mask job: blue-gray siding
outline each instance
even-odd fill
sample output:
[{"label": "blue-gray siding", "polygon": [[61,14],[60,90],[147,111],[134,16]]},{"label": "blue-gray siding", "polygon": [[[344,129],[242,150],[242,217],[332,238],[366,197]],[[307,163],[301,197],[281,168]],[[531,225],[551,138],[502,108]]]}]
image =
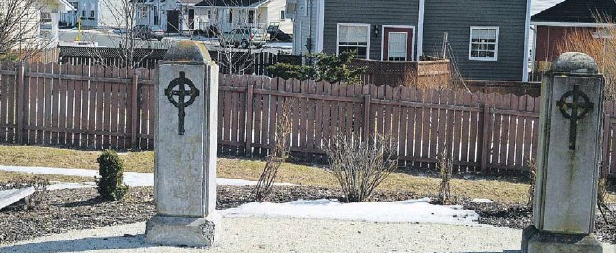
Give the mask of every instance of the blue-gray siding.
[{"label": "blue-gray siding", "polygon": [[[438,55],[441,49],[443,33],[448,32],[449,40],[453,54],[462,75],[465,79],[486,80],[498,80],[521,81],[523,73],[525,34],[526,0],[425,0],[424,36],[423,51],[425,55]],[[415,26],[417,30],[419,0],[405,0],[399,1],[389,0],[358,0],[354,1],[338,0],[326,0],[325,5],[323,52],[332,54],[336,53],[337,33],[337,23],[365,23],[371,25],[371,32],[375,25],[404,25]],[[498,61],[469,61],[470,26],[499,26]],[[371,33],[370,59],[380,60],[382,34],[375,36]],[[417,34],[414,41],[417,43]]]},{"label": "blue-gray siding", "polygon": [[[424,55],[434,54],[434,48],[441,49],[443,33],[448,32],[450,44],[460,71],[465,79],[488,80],[500,80],[521,81],[523,72],[525,36],[526,1],[516,0],[449,0],[431,1],[427,0],[425,8],[424,37]],[[499,26],[498,53],[498,61],[469,61],[469,50],[470,26]]]},{"label": "blue-gray siding", "polygon": [[366,23],[371,25],[370,46],[370,58],[380,60],[381,56],[381,44],[382,36],[380,28],[378,37],[372,34],[372,30],[376,24],[381,27],[384,25],[404,25],[417,27],[418,17],[419,0],[357,0],[353,1],[343,0],[329,0],[325,2],[324,27],[324,43],[323,48],[325,53],[336,53],[337,23]]}]

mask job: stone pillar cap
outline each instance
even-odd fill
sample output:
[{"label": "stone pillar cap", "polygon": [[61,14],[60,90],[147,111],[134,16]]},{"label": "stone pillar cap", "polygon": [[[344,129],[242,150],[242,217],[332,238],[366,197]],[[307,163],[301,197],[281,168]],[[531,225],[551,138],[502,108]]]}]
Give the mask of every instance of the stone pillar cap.
[{"label": "stone pillar cap", "polygon": [[578,75],[598,75],[598,68],[597,64],[593,58],[588,55],[584,53],[578,52],[567,52],[560,55],[558,59],[553,63],[552,68],[552,73],[555,74]]},{"label": "stone pillar cap", "polygon": [[163,61],[170,62],[183,62],[187,64],[202,64],[206,62],[211,62],[211,58],[206,48],[203,43],[192,41],[181,41],[176,43],[170,48],[167,51],[163,58]]}]

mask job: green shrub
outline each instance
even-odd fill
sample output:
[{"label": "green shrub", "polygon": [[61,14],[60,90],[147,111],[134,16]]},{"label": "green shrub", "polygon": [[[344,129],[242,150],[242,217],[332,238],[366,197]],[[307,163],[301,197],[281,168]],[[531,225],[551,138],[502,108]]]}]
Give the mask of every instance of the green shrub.
[{"label": "green shrub", "polygon": [[365,73],[365,68],[353,68],[349,67],[355,56],[355,51],[349,52],[341,52],[338,56],[321,53],[309,56],[314,59],[314,64],[310,65],[296,65],[285,63],[277,63],[267,68],[268,71],[272,77],[279,77],[285,79],[290,79],[324,81],[331,83],[358,84],[361,84],[360,74]]},{"label": "green shrub", "polygon": [[316,55],[315,71],[318,77],[318,81],[322,80],[331,83],[357,84],[361,84],[360,74],[365,73],[365,68],[353,68],[349,67],[355,57],[356,53],[355,51],[349,51],[345,52],[341,52],[338,56],[334,55],[329,55],[321,53]]},{"label": "green shrub", "polygon": [[122,184],[123,178],[124,167],[116,152],[112,150],[104,150],[102,154],[96,159],[99,164],[99,176],[96,180],[98,192],[103,199],[112,201],[121,200],[125,196],[128,191],[128,186]]},{"label": "green shrub", "polygon": [[302,80],[313,79],[313,75],[311,73],[311,68],[307,66],[288,64],[290,63],[276,63],[276,64],[266,67],[271,76],[276,77],[282,78],[286,80],[291,79],[295,79]]}]

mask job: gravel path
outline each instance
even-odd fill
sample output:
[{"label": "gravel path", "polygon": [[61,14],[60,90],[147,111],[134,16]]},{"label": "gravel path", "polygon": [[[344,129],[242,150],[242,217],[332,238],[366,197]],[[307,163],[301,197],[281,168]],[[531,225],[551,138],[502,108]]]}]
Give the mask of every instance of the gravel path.
[{"label": "gravel path", "polygon": [[[363,252],[519,252],[522,230],[484,226],[465,226],[430,224],[392,223],[371,223],[367,222],[309,219],[277,218],[223,218],[221,234],[222,238],[216,246],[206,252]],[[38,238],[33,240],[20,242],[0,248],[0,252],[63,252],[68,251],[91,252],[199,252],[203,249],[160,247],[144,243],[145,222],[133,224],[88,230],[76,231]]]}]

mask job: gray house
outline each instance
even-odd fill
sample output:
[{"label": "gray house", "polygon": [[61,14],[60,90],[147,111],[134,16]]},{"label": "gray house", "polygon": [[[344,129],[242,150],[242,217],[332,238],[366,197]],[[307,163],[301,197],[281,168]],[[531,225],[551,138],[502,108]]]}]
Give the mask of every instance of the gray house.
[{"label": "gray house", "polygon": [[463,77],[470,80],[528,81],[528,34],[530,18],[530,0],[358,0],[354,1],[338,0],[287,0],[287,14],[294,22],[293,55],[321,52],[335,54],[348,50],[357,50],[357,58],[388,61],[416,61],[424,57],[441,55],[444,33],[448,33],[448,38],[450,55],[457,65]]}]

